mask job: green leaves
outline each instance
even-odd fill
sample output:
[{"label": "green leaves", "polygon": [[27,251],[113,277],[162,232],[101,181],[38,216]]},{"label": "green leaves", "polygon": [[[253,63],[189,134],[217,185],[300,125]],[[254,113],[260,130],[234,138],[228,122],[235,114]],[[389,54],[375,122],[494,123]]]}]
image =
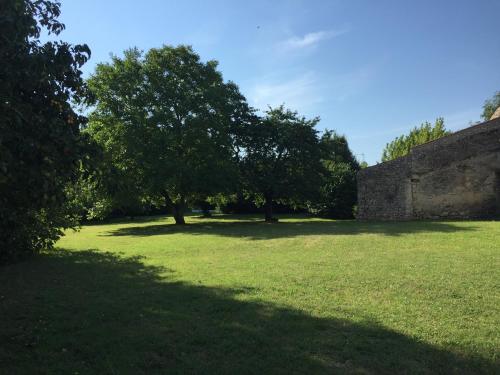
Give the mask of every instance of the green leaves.
[{"label": "green leaves", "polygon": [[483,112],[481,115],[482,120],[484,121],[488,121],[493,115],[496,110],[496,109],[500,107],[500,90],[493,95],[493,97],[485,101],[483,108]]},{"label": "green leaves", "polygon": [[321,157],[323,168],[321,175],[321,182],[318,188],[317,195],[310,205],[310,210],[315,213],[327,217],[341,219],[349,219],[353,217],[353,210],[357,200],[357,196],[356,175],[361,167],[349,148],[346,137],[338,134],[334,131],[330,130],[326,130],[320,138]]},{"label": "green leaves", "polygon": [[65,28],[57,19],[59,15],[59,3],[50,1],[8,0],[0,4],[0,33],[2,40],[0,47],[0,160],[0,261],[11,260],[40,250],[51,245],[61,234],[60,228],[74,225],[73,216],[67,205],[66,185],[75,180],[82,160],[86,156],[87,143],[80,135],[80,130],[86,119],[74,112],[70,102],[81,98],[85,91],[79,68],[87,61],[90,51],[86,45],[73,46],[63,42],[48,42],[42,45],[38,39],[42,26],[56,35]]},{"label": "green leaves", "polygon": [[316,130],[314,128],[320,119],[307,120],[296,113],[281,106],[277,108],[269,108],[264,118],[255,120],[246,127],[242,136],[242,155],[241,170],[244,180],[245,188],[255,196],[256,200],[265,199],[267,207],[272,207],[272,202],[282,202],[295,205],[303,204],[313,196],[318,186],[321,166],[320,161],[320,149]]},{"label": "green leaves", "polygon": [[186,202],[217,193],[228,191],[237,183],[237,169],[235,151],[237,147],[236,138],[237,128],[252,114],[245,100],[234,83],[225,83],[215,61],[204,63],[191,47],[183,46],[175,47],[166,46],[143,53],[137,49],[126,50],[122,58],[114,56],[110,64],[100,64],[88,82],[95,108],[90,117],[89,132],[105,149],[112,163],[124,176],[128,176],[147,194],[154,196],[163,196],[169,204],[184,206]]},{"label": "green leaves", "polygon": [[383,152],[382,158],[382,162],[388,161],[407,155],[413,147],[425,143],[442,137],[451,133],[444,127],[444,118],[437,118],[434,125],[428,122],[423,123],[420,127],[413,128],[408,135],[403,135],[397,138],[390,143],[387,144]]}]

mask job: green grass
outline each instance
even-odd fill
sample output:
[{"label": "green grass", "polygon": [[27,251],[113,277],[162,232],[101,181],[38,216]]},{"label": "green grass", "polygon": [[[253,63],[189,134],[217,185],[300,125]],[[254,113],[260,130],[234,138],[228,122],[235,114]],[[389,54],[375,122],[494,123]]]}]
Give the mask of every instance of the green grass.
[{"label": "green grass", "polygon": [[175,374],[198,373],[206,374],[381,373],[500,373],[500,222],[426,222],[380,223],[339,222],[299,217],[282,219],[278,224],[266,224],[254,217],[219,216],[212,219],[188,218],[189,226],[177,228],[170,219],[158,217],[83,227],[80,232],[70,232],[58,244],[59,250],[46,253],[25,262],[0,268],[0,374]]}]

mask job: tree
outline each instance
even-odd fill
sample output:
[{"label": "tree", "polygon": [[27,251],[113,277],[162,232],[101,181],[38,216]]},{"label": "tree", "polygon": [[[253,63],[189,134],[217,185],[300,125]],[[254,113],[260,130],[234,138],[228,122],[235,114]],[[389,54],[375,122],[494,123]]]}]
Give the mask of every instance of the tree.
[{"label": "tree", "polygon": [[70,100],[79,100],[85,91],[80,69],[90,56],[90,49],[85,45],[73,45],[60,41],[41,43],[39,39],[43,27],[49,34],[58,35],[65,27],[57,19],[60,13],[59,2],[36,0],[5,0],[0,3],[0,182],[0,261],[13,260],[51,246],[62,233],[60,229],[73,225],[72,215],[67,206],[66,187],[71,181],[75,180],[82,161],[86,156],[86,141],[79,129],[85,122],[85,118],[75,113],[70,104]]},{"label": "tree", "polygon": [[434,125],[428,122],[423,123],[420,127],[416,127],[411,130],[408,135],[402,135],[386,145],[382,155],[382,162],[388,161],[407,155],[413,147],[442,137],[450,134],[450,131],[446,130],[443,118],[437,118]]},{"label": "tree", "polygon": [[320,140],[321,154],[321,158],[323,166],[322,181],[320,185],[318,194],[312,205],[312,210],[323,216],[345,219],[353,217],[353,210],[357,200],[357,194],[356,175],[360,168],[360,165],[349,148],[347,140],[344,136],[338,134],[334,131],[326,130]]},{"label": "tree", "polygon": [[105,149],[117,170],[150,195],[163,197],[167,205],[172,206],[176,224],[184,224],[184,212],[187,204],[230,188],[237,179],[236,149],[235,138],[239,127],[252,115],[245,99],[233,82],[225,83],[215,61],[201,62],[199,57],[189,46],[174,47],[166,46],[150,51],[145,54],[136,49],[126,50],[123,58],[113,57],[111,64],[99,64],[95,72],[88,82],[95,108],[90,116],[89,132]]},{"label": "tree", "polygon": [[276,221],[273,217],[273,204],[279,202],[298,205],[304,203],[313,197],[320,180],[320,152],[317,133],[314,127],[319,122],[319,118],[308,120],[281,106],[277,108],[270,108],[266,113],[265,117],[248,125],[242,138],[243,154],[241,162],[241,170],[245,183],[245,189],[253,195],[256,201],[264,204],[266,221]]},{"label": "tree", "polygon": [[496,110],[496,109],[500,107],[500,90],[493,95],[493,97],[485,101],[483,108],[483,113],[481,114],[481,118],[485,121],[491,120],[490,119]]},{"label": "tree", "polygon": [[112,215],[128,215],[132,216],[148,212],[151,208],[152,201],[135,182],[132,175],[124,173],[107,160],[99,156],[93,155],[93,165],[91,171],[85,170],[80,171],[78,180],[74,183],[68,186],[67,193],[72,210],[83,220],[102,220]]}]

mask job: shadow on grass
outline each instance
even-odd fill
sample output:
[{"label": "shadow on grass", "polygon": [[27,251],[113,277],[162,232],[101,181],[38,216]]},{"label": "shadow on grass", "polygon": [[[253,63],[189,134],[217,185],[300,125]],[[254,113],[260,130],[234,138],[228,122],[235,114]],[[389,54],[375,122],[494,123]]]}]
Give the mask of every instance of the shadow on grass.
[{"label": "shadow on grass", "polygon": [[313,317],[301,312],[264,303],[238,300],[238,295],[247,292],[245,288],[223,289],[171,281],[170,270],[143,265],[140,258],[120,258],[109,253],[58,251],[23,263],[2,268],[0,274],[1,295],[0,306],[0,373],[12,374],[33,373],[143,374],[160,373],[176,374],[197,373],[203,374],[380,373],[460,373],[495,372],[495,364],[476,358],[469,358],[439,349],[373,323],[355,324],[348,321]]},{"label": "shadow on grass", "polygon": [[101,234],[105,236],[151,236],[184,233],[195,235],[213,234],[221,236],[236,237],[243,237],[258,240],[310,235],[347,235],[370,234],[381,234],[389,236],[397,236],[405,234],[431,232],[450,233],[475,230],[474,226],[460,226],[449,223],[424,221],[402,222],[377,222],[337,221],[330,220],[316,221],[300,218],[290,222],[282,221],[275,223],[266,223],[253,217],[243,218],[239,217],[237,221],[231,221],[227,218],[216,217],[211,219],[202,220],[182,226],[177,226],[173,224],[157,224],[123,227]]}]

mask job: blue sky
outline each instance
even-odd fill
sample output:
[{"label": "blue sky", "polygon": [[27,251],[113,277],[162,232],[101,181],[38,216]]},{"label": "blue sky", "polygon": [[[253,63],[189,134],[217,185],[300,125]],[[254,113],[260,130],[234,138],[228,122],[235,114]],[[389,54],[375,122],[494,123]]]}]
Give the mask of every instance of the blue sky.
[{"label": "blue sky", "polygon": [[75,43],[88,43],[93,55],[83,72],[90,74],[98,62],[109,60],[110,53],[117,54],[134,45],[144,50],[163,45],[191,44],[204,60],[217,59],[225,79],[235,81],[252,106],[262,110],[282,103],[308,117],[321,116],[319,129],[330,128],[346,135],[355,155],[371,164],[378,162],[385,144],[416,125],[443,115],[448,129],[456,130],[468,126],[469,122],[478,120],[484,100],[500,89],[500,0],[430,0],[409,1],[387,0],[313,1],[289,0],[285,1],[159,0],[63,0],[61,19],[67,27],[60,38]]}]

